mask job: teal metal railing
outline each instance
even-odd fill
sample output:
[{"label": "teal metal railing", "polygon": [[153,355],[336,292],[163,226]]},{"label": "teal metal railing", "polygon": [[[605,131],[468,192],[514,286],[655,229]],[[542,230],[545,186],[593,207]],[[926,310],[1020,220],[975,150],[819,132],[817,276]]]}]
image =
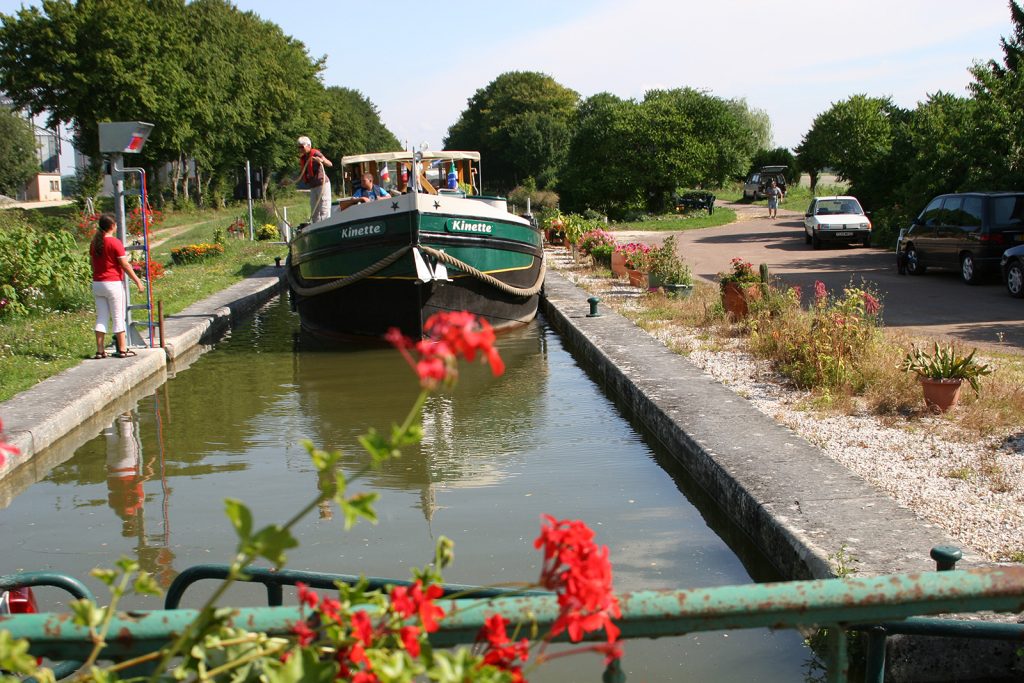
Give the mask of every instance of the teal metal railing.
[{"label": "teal metal railing", "polygon": [[[641,591],[620,595],[622,618],[616,621],[625,639],[677,636],[701,631],[758,628],[827,628],[829,681],[841,682],[849,679],[848,630],[867,630],[869,641],[867,681],[883,681],[885,637],[893,633],[1020,639],[1024,636],[1020,626],[997,624],[980,626],[975,622],[909,619],[923,615],[985,611],[1018,612],[1024,610],[1024,566],[1015,566],[856,578],[803,581],[667,591]],[[438,632],[430,635],[433,645],[443,647],[473,643],[488,614],[500,612],[513,622],[535,623],[543,634],[559,615],[554,594],[511,595],[505,594],[485,598],[450,599],[442,605],[448,614]],[[197,617],[196,609],[172,609],[117,615],[110,628],[103,659],[120,661],[159,649]],[[84,660],[94,646],[87,629],[74,625],[66,616],[53,613],[0,617],[0,627],[30,641],[32,654],[56,659]],[[300,607],[239,607],[228,624],[281,637],[291,633],[292,625],[302,618]],[[302,580],[303,572],[291,572],[289,579]],[[321,580],[329,575],[307,576]]]}]

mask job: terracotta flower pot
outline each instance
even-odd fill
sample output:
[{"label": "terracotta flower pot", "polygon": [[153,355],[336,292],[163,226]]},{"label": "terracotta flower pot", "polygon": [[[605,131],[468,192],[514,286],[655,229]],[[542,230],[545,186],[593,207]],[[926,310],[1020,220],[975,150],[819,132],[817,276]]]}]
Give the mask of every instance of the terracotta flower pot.
[{"label": "terracotta flower pot", "polygon": [[958,403],[963,379],[931,379],[922,377],[919,378],[923,391],[926,404],[929,408],[944,413],[955,407]]},{"label": "terracotta flower pot", "polygon": [[623,253],[617,251],[612,253],[611,260],[611,270],[614,276],[622,277],[627,275],[627,270],[625,264],[625,257]]},{"label": "terracotta flower pot", "polygon": [[732,320],[739,320],[747,316],[749,312],[748,302],[761,299],[761,290],[758,284],[742,284],[728,281],[722,288],[722,300],[724,309]]},{"label": "terracotta flower pot", "polygon": [[647,274],[638,270],[628,269],[627,274],[629,278],[629,284],[632,286],[647,288],[648,284]]}]

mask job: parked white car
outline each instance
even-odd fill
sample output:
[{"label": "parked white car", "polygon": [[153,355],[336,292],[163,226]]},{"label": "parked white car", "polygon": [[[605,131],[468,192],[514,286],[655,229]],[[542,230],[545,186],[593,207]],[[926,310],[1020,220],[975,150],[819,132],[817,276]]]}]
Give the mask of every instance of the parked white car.
[{"label": "parked white car", "polygon": [[857,199],[852,196],[827,196],[813,199],[805,215],[804,223],[805,231],[805,241],[816,249],[824,242],[859,243],[870,247],[872,225]]}]

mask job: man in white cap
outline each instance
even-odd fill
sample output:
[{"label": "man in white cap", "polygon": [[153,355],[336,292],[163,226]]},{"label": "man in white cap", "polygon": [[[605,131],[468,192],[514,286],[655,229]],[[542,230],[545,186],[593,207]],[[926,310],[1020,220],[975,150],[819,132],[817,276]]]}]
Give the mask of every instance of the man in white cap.
[{"label": "man in white cap", "polygon": [[302,136],[297,140],[300,151],[300,157],[301,173],[299,179],[310,191],[310,223],[314,223],[329,217],[332,196],[330,181],[324,169],[333,166],[332,162],[317,149],[312,148],[310,137]]}]

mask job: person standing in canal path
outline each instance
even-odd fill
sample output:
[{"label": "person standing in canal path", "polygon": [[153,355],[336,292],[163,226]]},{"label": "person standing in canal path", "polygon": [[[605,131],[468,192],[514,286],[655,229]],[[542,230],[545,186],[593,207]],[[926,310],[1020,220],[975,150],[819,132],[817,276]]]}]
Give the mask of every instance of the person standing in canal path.
[{"label": "person standing in canal path", "polygon": [[94,359],[106,358],[105,337],[108,321],[112,322],[113,332],[116,343],[115,357],[124,358],[136,354],[127,348],[126,333],[126,299],[122,274],[127,274],[134,282],[139,292],[143,292],[143,283],[129,263],[124,246],[113,233],[117,223],[111,214],[102,214],[99,219],[97,231],[90,244],[90,254],[92,269],[92,286],[96,307],[95,335],[97,350]]},{"label": "person standing in canal path", "polygon": [[333,166],[332,162],[318,149],[312,148],[310,137],[302,136],[297,140],[300,151],[300,164],[301,170],[299,179],[310,192],[310,224],[326,219],[330,216],[331,196],[331,185],[325,169]]}]

